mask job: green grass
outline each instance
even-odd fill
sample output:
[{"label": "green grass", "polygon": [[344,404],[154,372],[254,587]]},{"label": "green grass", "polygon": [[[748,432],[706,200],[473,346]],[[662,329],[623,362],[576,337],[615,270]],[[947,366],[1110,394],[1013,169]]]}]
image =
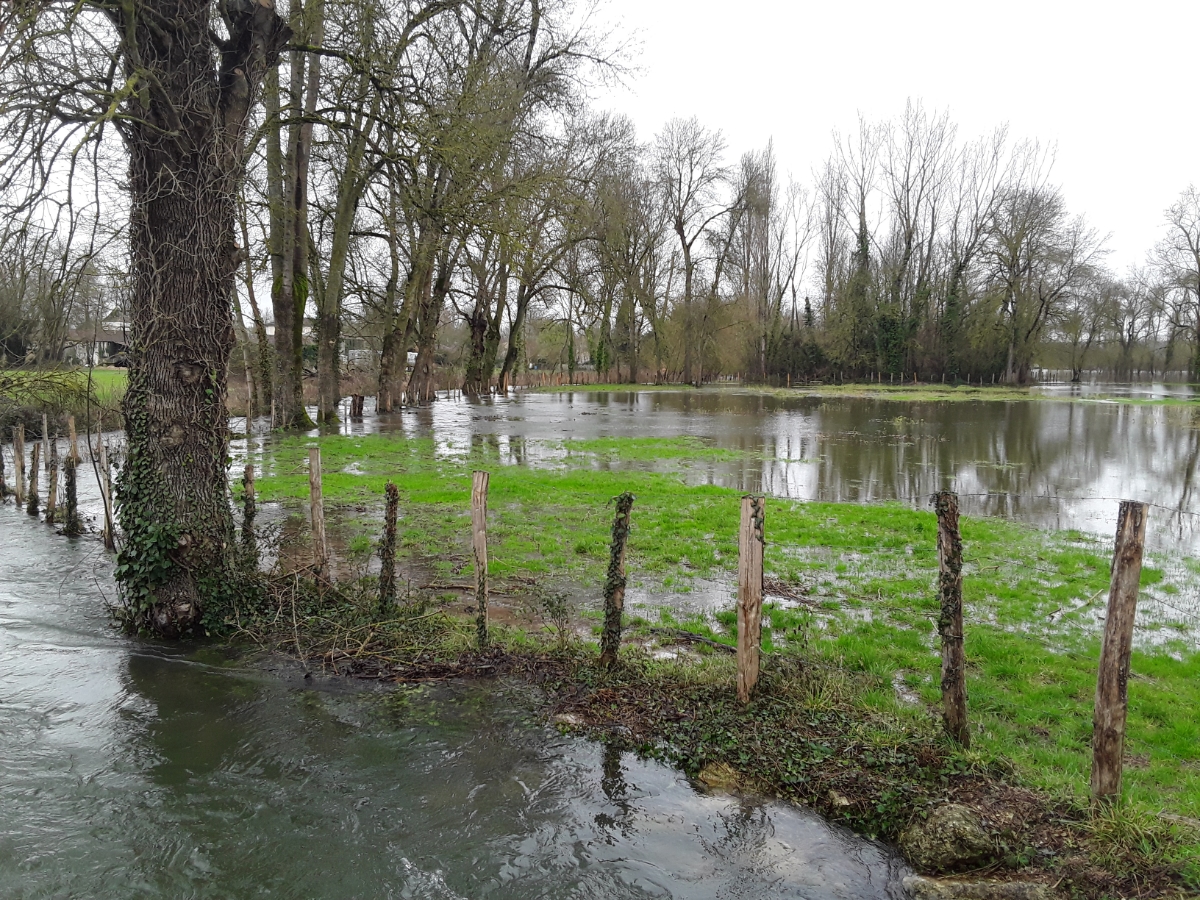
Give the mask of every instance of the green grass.
[{"label": "green grass", "polygon": [[[93,392],[99,401],[106,405],[111,405],[120,401],[124,394],[127,383],[127,370],[122,368],[95,368],[90,371]],[[88,370],[80,369],[79,374],[85,381],[88,377]]]},{"label": "green grass", "polygon": [[[432,441],[373,436],[321,438],[326,503],[369,528],[378,520],[384,484],[390,478],[400,487],[402,544],[447,572],[468,572],[470,472],[476,467],[491,470],[489,536],[492,575],[554,576],[600,587],[613,515],[609,500],[627,489],[636,495],[627,563],[631,581],[665,585],[682,594],[698,576],[730,583],[736,564],[739,491],[713,486],[688,486],[675,472],[647,471],[646,460],[665,460],[680,466],[719,451],[691,439],[610,439],[561,443],[562,457],[544,467],[503,466],[492,450],[436,447]],[[1014,773],[1020,781],[1078,803],[1086,797],[1090,759],[1091,712],[1099,650],[1098,616],[1107,586],[1110,550],[1097,538],[1073,532],[1049,533],[997,519],[964,519],[966,646],[974,763]],[[806,595],[807,603],[794,607],[768,606],[763,646],[769,652],[815,659],[851,672],[864,688],[857,701],[874,712],[925,720],[937,714],[939,666],[934,585],[937,566],[935,516],[903,506],[797,502],[767,499],[765,573]],[[1176,621],[1152,605],[1195,585],[1196,565],[1149,562],[1143,573],[1143,607],[1130,687],[1125,796],[1133,812],[1200,817],[1200,655],[1194,642],[1196,621]],[[290,502],[307,498],[306,438],[286,438],[269,455],[259,485],[260,499]],[[736,625],[731,610],[679,620],[675,612],[666,609],[647,616],[640,630],[664,623],[732,643]],[[900,697],[896,683],[918,703]]]}]

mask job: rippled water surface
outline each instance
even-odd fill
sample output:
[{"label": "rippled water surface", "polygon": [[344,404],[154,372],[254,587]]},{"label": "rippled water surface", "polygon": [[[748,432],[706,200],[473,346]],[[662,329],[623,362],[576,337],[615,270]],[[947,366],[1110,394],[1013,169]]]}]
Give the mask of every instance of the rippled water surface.
[{"label": "rippled water surface", "polygon": [[279,662],[249,666],[197,648],[163,648],[130,641],[111,630],[102,603],[110,568],[94,540],[67,541],[8,505],[0,508],[0,896],[7,898],[644,898],[869,898],[898,896],[902,865],[885,848],[829,826],[803,809],[699,793],[675,771],[598,744],[562,735],[540,723],[526,689],[512,684],[446,685],[388,693],[357,691],[335,681],[310,680]]}]

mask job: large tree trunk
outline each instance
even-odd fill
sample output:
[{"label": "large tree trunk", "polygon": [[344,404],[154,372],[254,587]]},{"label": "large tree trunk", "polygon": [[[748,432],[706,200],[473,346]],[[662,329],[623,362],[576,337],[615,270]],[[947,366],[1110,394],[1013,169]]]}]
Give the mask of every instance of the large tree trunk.
[{"label": "large tree trunk", "polygon": [[524,325],[528,308],[533,295],[523,281],[519,286],[516,303],[516,311],[511,323],[508,345],[499,378],[499,387],[502,392],[507,392],[515,372],[520,354]]},{"label": "large tree trunk", "polygon": [[[318,310],[318,375],[319,407],[325,423],[337,422],[336,408],[340,400],[340,334],[343,287],[356,211],[363,189],[362,166],[374,123],[378,119],[381,93],[376,92],[368,114],[364,114],[361,105],[355,115],[353,128],[354,133],[338,187],[327,281]],[[369,89],[369,79],[363,76],[360,86],[360,97]]]},{"label": "large tree trunk", "polygon": [[281,130],[278,70],[274,68],[267,75],[264,96],[266,111],[266,152],[268,193],[270,220],[269,249],[272,272],[271,300],[274,323],[274,354],[275,368],[273,382],[274,426],[288,427],[301,423],[304,411],[302,399],[302,347],[296,340],[296,326],[297,314],[292,283],[292,248],[294,244],[294,214],[291,191],[285,191],[285,186],[294,184],[293,155],[290,144],[286,162],[281,144]]},{"label": "large tree trunk", "polygon": [[217,604],[233,570],[233,526],[226,475],[228,443],[226,380],[234,333],[230,298],[239,261],[236,202],[243,173],[242,136],[253,92],[290,33],[267,4],[231,15],[232,32],[217,67],[210,39],[210,0],[168,0],[154,4],[154,21],[169,22],[172,32],[149,26],[137,3],[122,8],[127,73],[154,86],[130,99],[129,136],[130,243],[132,270],[129,385],[122,402],[129,453],[119,481],[121,525],[126,535],[117,571],[134,626],[173,637],[196,629],[208,604]]},{"label": "large tree trunk", "polygon": [[431,402],[436,398],[435,365],[435,353],[440,320],[450,288],[452,272],[457,259],[457,254],[452,254],[447,241],[439,255],[436,277],[418,312],[416,323],[417,356],[408,387],[408,395],[411,401],[420,404]]}]

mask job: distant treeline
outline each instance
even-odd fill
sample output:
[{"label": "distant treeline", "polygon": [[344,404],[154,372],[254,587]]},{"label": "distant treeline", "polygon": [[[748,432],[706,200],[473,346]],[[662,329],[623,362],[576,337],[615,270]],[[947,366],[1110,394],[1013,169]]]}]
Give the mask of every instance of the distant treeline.
[{"label": "distant treeline", "polygon": [[[1190,187],[1165,214],[1162,239],[1139,268],[1118,274],[1105,267],[1104,238],[1066,204],[1052,173],[1053,148],[997,131],[964,141],[948,117],[911,102],[897,117],[833,137],[829,159],[798,180],[782,175],[772,146],[729,160],[724,138],[694,119],[670,121],[646,143],[622,116],[589,108],[587,85],[622,72],[630,59],[622,36],[599,31],[575,0],[373,4],[364,0],[294,1],[284,13],[296,37],[266,78],[246,136],[248,176],[238,198],[236,368],[249,367],[257,408],[275,403],[281,422],[303,422],[303,375],[316,373],[322,413],[332,416],[347,363],[374,372],[382,409],[426,399],[451,370],[469,393],[503,387],[531,367],[571,374],[585,368],[611,380],[699,381],[732,373],[757,381],[834,377],[984,378],[1023,383],[1035,367],[1104,368],[1116,377],[1200,368],[1200,196]],[[124,322],[131,290],[120,167],[120,128],[86,130],[87,114],[75,110],[76,138],[97,143],[87,187],[62,204],[83,157],[54,157],[48,131],[21,161],[39,158],[41,180],[7,179],[0,242],[0,355],[8,364],[55,361],[106,317]],[[16,60],[6,69],[0,124],[15,146],[27,140],[38,90],[78,74],[99,77],[108,57],[83,54],[69,59]],[[97,100],[95,122],[112,114]]]}]

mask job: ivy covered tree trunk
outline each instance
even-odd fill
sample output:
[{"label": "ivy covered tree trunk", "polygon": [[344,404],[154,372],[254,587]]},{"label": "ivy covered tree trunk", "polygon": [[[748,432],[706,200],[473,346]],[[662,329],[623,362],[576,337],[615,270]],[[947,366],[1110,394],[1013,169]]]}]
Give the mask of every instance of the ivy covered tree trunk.
[{"label": "ivy covered tree trunk", "polygon": [[164,0],[152,4],[135,1],[118,7],[127,77],[139,87],[127,104],[131,209],[130,242],[133,283],[130,305],[130,371],[123,407],[129,454],[119,484],[120,514],[125,540],[116,571],[135,626],[170,638],[196,630],[207,608],[229,583],[235,555],[227,475],[228,425],[225,378],[235,338],[230,298],[242,252],[236,242],[238,188],[243,177],[242,138],[252,97],[265,71],[290,34],[268,1],[224,7],[226,38],[213,33],[210,0]]}]

